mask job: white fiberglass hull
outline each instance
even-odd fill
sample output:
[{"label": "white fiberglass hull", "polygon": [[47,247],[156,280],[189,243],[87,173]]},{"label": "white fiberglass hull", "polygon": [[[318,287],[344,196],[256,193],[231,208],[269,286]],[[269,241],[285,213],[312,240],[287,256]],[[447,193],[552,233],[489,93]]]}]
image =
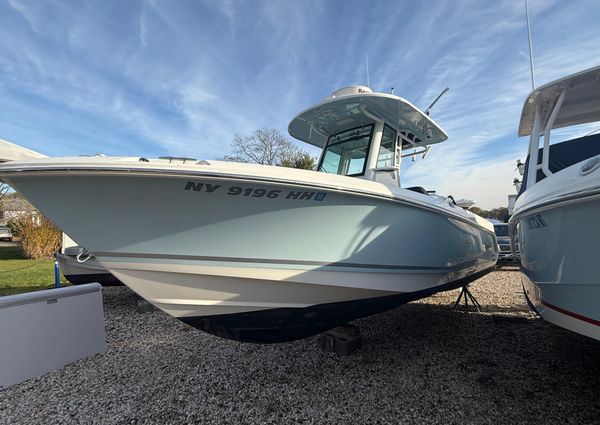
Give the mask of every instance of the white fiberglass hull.
[{"label": "white fiberglass hull", "polygon": [[[405,198],[363,189],[352,191],[331,183],[357,180],[328,176],[321,173],[290,171],[296,176],[293,182],[271,176],[247,175],[254,170],[269,170],[273,167],[247,167],[245,176],[231,173],[183,175],[152,171],[128,172],[95,169],[76,172],[30,170],[3,176],[45,214],[90,251],[106,269],[139,294],[166,312],[203,330],[237,340],[261,342],[283,341],[307,336],[360,317],[463,284],[483,274],[495,265],[497,256],[494,235],[458,208],[436,205],[425,195],[410,193]],[[383,184],[364,182],[375,188]]]},{"label": "white fiberglass hull", "polygon": [[258,342],[284,341],[307,336],[367,315],[373,314],[437,292],[462,286],[489,271],[489,261],[473,261],[468,265],[440,270],[419,270],[387,272],[350,270],[334,266],[311,266],[304,268],[273,268],[272,264],[240,266],[206,266],[195,264],[173,264],[168,261],[156,260],[150,263],[137,259],[132,262],[112,262],[108,257],[104,263],[119,279],[165,312],[207,332],[238,340]]},{"label": "white fiberglass hull", "polygon": [[583,176],[579,174],[580,164],[576,164],[539,182],[518,201],[511,222],[513,233],[518,235],[521,258],[521,268],[524,291],[531,305],[544,319],[569,330],[600,340],[600,263],[598,259],[598,242],[600,238],[600,177],[593,174]]}]

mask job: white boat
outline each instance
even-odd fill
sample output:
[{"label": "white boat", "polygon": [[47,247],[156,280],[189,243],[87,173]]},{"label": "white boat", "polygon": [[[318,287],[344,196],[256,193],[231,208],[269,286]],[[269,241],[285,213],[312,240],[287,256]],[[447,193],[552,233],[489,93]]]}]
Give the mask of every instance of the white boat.
[{"label": "white boat", "polygon": [[32,158],[42,158],[47,157],[40,153],[15,144],[4,140],[0,139],[0,163],[9,161],[13,161],[26,160]]},{"label": "white boat", "polygon": [[150,159],[135,157],[84,157],[40,159],[0,165],[0,177],[18,190],[40,210],[87,249],[114,276],[157,307],[192,326],[223,337],[250,342],[278,342],[305,337],[440,291],[460,287],[493,269],[497,259],[496,241],[491,223],[459,207],[449,198],[428,194],[421,188],[410,190],[399,187],[399,165],[405,149],[408,157],[448,138],[446,133],[428,116],[399,96],[371,92],[367,87],[355,86],[339,91],[295,117],[288,126],[291,136],[324,149],[319,162],[319,172],[261,165],[185,159]]},{"label": "white boat", "polygon": [[82,247],[76,246],[65,248],[63,253],[56,253],[56,259],[58,262],[60,271],[69,282],[75,285],[91,283],[99,283],[103,286],[117,286],[124,285],[120,281],[105,269],[95,258],[95,257]]},{"label": "white boat", "polygon": [[[600,121],[600,66],[558,80],[534,90],[525,101],[519,128],[519,136],[530,136],[529,153],[519,194],[510,223],[513,240],[518,236],[524,289],[530,304],[545,319],[557,325],[600,340],[600,267],[597,244],[600,239],[600,135],[590,133],[585,136],[550,145],[550,130]],[[532,166],[531,158],[537,158],[536,166]],[[538,146],[543,135],[543,147]]]}]

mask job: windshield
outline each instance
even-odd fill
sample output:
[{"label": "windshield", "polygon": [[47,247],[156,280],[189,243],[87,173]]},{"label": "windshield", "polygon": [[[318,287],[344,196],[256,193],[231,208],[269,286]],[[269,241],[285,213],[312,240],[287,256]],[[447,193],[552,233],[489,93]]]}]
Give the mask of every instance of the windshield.
[{"label": "windshield", "polygon": [[366,160],[372,135],[373,125],[364,126],[344,131],[330,137],[327,144],[319,169],[326,172],[336,174],[354,176],[361,175],[365,173]]},{"label": "windshield", "polygon": [[509,236],[508,227],[508,225],[494,225],[495,233],[498,236]]}]

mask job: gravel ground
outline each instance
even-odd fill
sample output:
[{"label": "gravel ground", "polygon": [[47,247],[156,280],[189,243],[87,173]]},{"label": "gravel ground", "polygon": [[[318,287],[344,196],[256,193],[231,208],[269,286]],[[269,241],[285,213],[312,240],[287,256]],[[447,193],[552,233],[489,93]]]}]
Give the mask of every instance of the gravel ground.
[{"label": "gravel ground", "polygon": [[600,342],[567,331],[536,318],[529,310],[521,293],[519,273],[505,269],[493,272],[473,283],[470,288],[484,308],[484,313],[462,313],[451,310],[458,291],[439,294],[357,322],[361,329],[364,346],[351,356],[341,357],[317,349],[317,337],[277,345],[257,345],[232,342],[200,332],[158,311],[136,313],[137,298],[125,288],[104,288],[104,300],[108,349],[105,354],[94,356],[0,392],[0,424],[47,423],[314,423],[550,423],[565,424],[600,423]]}]

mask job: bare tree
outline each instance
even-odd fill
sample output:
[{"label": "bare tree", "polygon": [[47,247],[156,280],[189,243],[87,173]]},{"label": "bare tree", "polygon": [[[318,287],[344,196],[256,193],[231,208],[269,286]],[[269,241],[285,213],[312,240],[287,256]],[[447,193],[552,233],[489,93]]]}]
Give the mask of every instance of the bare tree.
[{"label": "bare tree", "polygon": [[232,161],[254,163],[266,165],[280,165],[287,160],[292,160],[298,156],[299,149],[294,146],[292,142],[287,139],[275,129],[271,128],[263,128],[255,130],[250,136],[243,137],[239,135],[235,136],[231,144],[232,150],[232,155],[224,158]]}]

